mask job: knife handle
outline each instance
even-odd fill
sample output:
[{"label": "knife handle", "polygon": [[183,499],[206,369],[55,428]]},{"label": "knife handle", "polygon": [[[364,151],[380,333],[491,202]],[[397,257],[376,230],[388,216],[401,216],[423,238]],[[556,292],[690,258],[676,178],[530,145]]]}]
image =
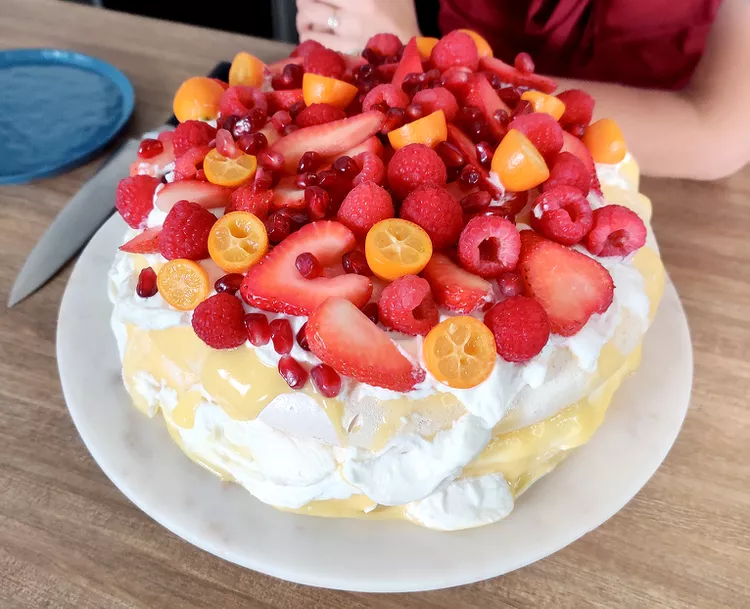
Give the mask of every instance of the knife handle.
[{"label": "knife handle", "polygon": [[[217,63],[207,76],[209,78],[216,78],[225,82],[228,82],[231,62],[222,61]],[[166,123],[167,124],[175,127],[180,123],[173,114]]]}]

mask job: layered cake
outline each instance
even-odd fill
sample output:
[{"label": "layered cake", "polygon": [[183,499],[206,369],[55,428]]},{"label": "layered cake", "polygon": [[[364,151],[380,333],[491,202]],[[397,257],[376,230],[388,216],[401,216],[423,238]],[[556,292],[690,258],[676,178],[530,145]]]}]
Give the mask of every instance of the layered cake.
[{"label": "layered cake", "polygon": [[179,127],[144,138],[129,175],[118,185],[115,205],[129,227],[111,268],[109,286],[124,383],[136,407],[151,418],[161,413],[173,440],[192,460],[276,508],[317,516],[403,519],[432,529],[457,530],[497,522],[508,515],[523,492],[593,436],[622,380],[638,367],[642,342],[663,294],[664,272],[650,226],[651,204],[639,191],[639,171],[614,120],[591,120],[595,101],[582,90],[556,92],[556,82],[536,74],[530,57],[521,53],[512,67],[493,57],[488,44],[473,32],[455,31],[440,39],[413,38],[406,45],[388,33],[371,38],[361,57],[342,55],[311,41],[299,45],[287,60],[268,65],[244,52],[234,58],[228,83],[195,76],[181,85],[173,100]]}]

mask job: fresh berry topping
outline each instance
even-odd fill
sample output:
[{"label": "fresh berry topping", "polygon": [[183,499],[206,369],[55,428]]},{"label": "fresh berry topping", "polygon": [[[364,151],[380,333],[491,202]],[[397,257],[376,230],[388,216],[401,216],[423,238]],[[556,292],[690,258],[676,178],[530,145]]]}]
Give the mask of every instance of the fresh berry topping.
[{"label": "fresh berry topping", "polygon": [[326,364],[320,364],[313,367],[310,371],[310,375],[318,391],[326,398],[334,398],[340,393],[342,382],[341,378],[337,372],[331,367]]},{"label": "fresh berry topping", "polygon": [[438,110],[443,110],[445,115],[446,121],[452,121],[458,112],[458,104],[454,95],[448,89],[441,87],[436,87],[429,89],[425,89],[416,93],[412,100],[412,104],[418,104],[421,108],[421,115],[427,115]]},{"label": "fresh berry topping", "polygon": [[198,174],[202,167],[205,158],[211,149],[208,145],[192,147],[175,160],[174,173],[175,181],[198,179]]},{"label": "fresh berry topping", "polygon": [[145,230],[121,246],[119,251],[136,254],[137,253],[142,254],[155,253],[159,253],[158,241],[158,237],[162,227],[154,227]]},{"label": "fresh berry topping", "polygon": [[466,164],[466,160],[463,154],[456,145],[447,141],[443,141],[438,144],[435,151],[437,152],[447,168],[459,168]]},{"label": "fresh berry topping", "polygon": [[375,324],[378,324],[379,320],[379,315],[378,306],[376,302],[371,302],[366,305],[362,308],[362,312]]},{"label": "fresh berry topping", "polygon": [[324,267],[338,263],[344,253],[353,250],[356,242],[353,233],[339,222],[321,220],[303,227],[283,240],[264,257],[259,264],[250,269],[241,288],[241,294],[248,304],[267,310],[298,315],[309,315],[328,298],[334,296],[350,300],[358,307],[367,302],[372,291],[372,284],[368,278],[350,274],[306,280],[300,275],[295,266],[297,255],[306,252],[312,253]]},{"label": "fresh berry topping", "polygon": [[223,208],[230,204],[231,189],[206,182],[195,180],[182,180],[167,184],[159,191],[155,199],[155,206],[163,212],[169,212],[178,201],[187,200],[198,204],[207,209]]},{"label": "fresh berry topping", "polygon": [[296,104],[300,102],[304,102],[304,98],[302,89],[293,89],[291,90],[271,91],[265,92],[268,112],[272,114],[280,110],[288,110]]},{"label": "fresh berry topping", "polygon": [[346,274],[355,274],[365,276],[371,276],[372,272],[369,268],[365,254],[358,250],[354,250],[346,253],[342,258],[342,266]]},{"label": "fresh berry topping", "polygon": [[557,98],[565,104],[565,110],[559,120],[562,126],[575,125],[581,125],[585,126],[589,124],[591,120],[595,103],[593,97],[589,94],[581,90],[573,89],[558,93]]},{"label": "fresh berry topping", "polygon": [[249,114],[251,110],[258,108],[268,112],[268,102],[264,93],[257,88],[241,85],[227,88],[222,96],[220,102],[220,111],[222,116],[238,115],[243,116]]},{"label": "fresh berry topping", "polygon": [[306,279],[313,279],[322,275],[323,270],[322,266],[315,256],[309,252],[303,252],[296,257],[295,265],[300,274]]},{"label": "fresh berry topping", "polygon": [[358,381],[396,391],[408,391],[425,378],[424,370],[414,366],[399,350],[395,344],[384,331],[370,321],[353,303],[341,298],[329,298],[311,315],[308,322],[307,337],[312,352],[319,358],[339,373],[353,378]]},{"label": "fresh berry topping", "polygon": [[563,145],[563,132],[560,126],[554,118],[548,114],[544,113],[533,113],[515,117],[509,124],[509,129],[515,129],[526,135],[542,156],[546,159],[552,159],[559,152]]},{"label": "fresh berry topping", "polygon": [[577,157],[569,152],[561,152],[555,158],[550,170],[550,177],[540,187],[543,192],[559,186],[570,186],[576,188],[581,191],[583,195],[587,195],[590,189],[591,179],[591,175],[582,161]]},{"label": "fresh berry topping", "polygon": [[262,220],[266,219],[273,196],[273,192],[269,190],[256,190],[253,185],[244,185],[233,191],[231,195],[231,202],[224,212],[227,213],[238,211],[250,212]]},{"label": "fresh berry topping", "polygon": [[498,277],[505,271],[513,270],[516,266],[518,259],[520,247],[520,239],[518,231],[513,223],[503,218],[495,216],[477,216],[469,221],[461,233],[458,245],[458,255],[462,266],[467,270],[484,278],[491,278]]},{"label": "fresh berry topping", "polygon": [[551,332],[564,336],[572,336],[579,332],[593,314],[604,313],[612,303],[614,291],[614,283],[608,271],[596,260],[570,248],[545,239],[529,230],[521,232],[521,253],[518,265],[518,271],[524,287],[524,294],[533,298],[540,303],[549,316]]},{"label": "fresh berry topping", "polygon": [[367,111],[374,109],[379,109],[385,111],[390,108],[396,108],[405,109],[409,103],[409,97],[399,88],[391,84],[379,84],[369,91],[362,102],[362,110]]},{"label": "fresh berry topping", "polygon": [[507,298],[521,294],[523,290],[523,286],[519,276],[515,273],[507,272],[501,275],[498,279],[498,286],[502,295]]},{"label": "fresh berry topping", "polygon": [[304,66],[305,72],[313,73],[332,78],[340,79],[346,69],[346,65],[342,57],[334,51],[326,48],[314,48],[304,58]]},{"label": "fresh berry topping", "polygon": [[180,157],[194,147],[199,147],[208,145],[215,137],[217,132],[216,128],[203,121],[190,120],[179,124],[175,129],[173,137],[173,145],[175,157]]},{"label": "fresh berry topping", "polygon": [[394,217],[394,209],[391,197],[385,189],[372,182],[364,182],[354,187],[344,199],[337,213],[337,219],[346,226],[359,238],[364,238],[369,230],[378,222],[385,219]]},{"label": "fresh berry topping", "polygon": [[[159,177],[164,174],[175,160],[175,156],[172,142],[173,140],[173,131],[165,131],[158,134],[158,141],[162,147],[162,151],[148,158],[144,158],[140,156],[131,164],[129,175],[149,175],[155,177]],[[148,150],[150,154],[154,150]]]},{"label": "fresh berry topping", "polygon": [[516,295],[496,304],[485,314],[484,323],[489,327],[493,334],[498,355],[508,362],[524,362],[534,357],[541,351],[548,341],[550,333],[550,324],[548,316],[543,307],[535,300],[526,296]]},{"label": "fresh berry topping", "polygon": [[313,50],[326,48],[322,44],[314,40],[309,39],[301,43],[291,52],[290,57],[298,57],[303,58],[312,52]]},{"label": "fresh berry topping", "polygon": [[157,156],[164,152],[164,145],[160,140],[152,138],[148,138],[141,141],[138,150],[137,154],[140,159],[149,159]]},{"label": "fresh berry topping", "polygon": [[192,326],[197,336],[212,349],[230,349],[235,348],[243,344],[247,337],[244,321],[245,313],[241,301],[236,297],[227,293],[218,293],[201,302],[195,309],[192,318]]},{"label": "fresh berry topping", "polygon": [[365,48],[373,50],[382,58],[397,56],[401,51],[403,46],[398,37],[391,33],[382,33],[372,36],[366,43]]},{"label": "fresh berry topping", "polygon": [[151,267],[143,268],[139,274],[136,289],[137,295],[142,298],[148,298],[155,295],[158,291],[157,284],[157,276],[155,271]]},{"label": "fresh berry topping", "polygon": [[580,190],[570,186],[559,186],[545,191],[534,201],[531,210],[531,224],[534,229],[549,239],[565,245],[573,245],[577,243],[591,230],[593,219],[593,213],[587,200]]},{"label": "fresh berry topping", "polygon": [[342,110],[329,104],[313,104],[305,108],[299,113],[295,119],[295,123],[298,127],[303,128],[345,119],[347,114]]},{"label": "fresh berry topping", "polygon": [[329,194],[323,189],[318,186],[312,186],[305,188],[304,199],[307,210],[311,220],[318,220],[323,218],[327,215],[330,201]]},{"label": "fresh berry topping", "polygon": [[563,132],[563,146],[560,152],[567,152],[573,155],[582,161],[591,178],[590,186],[592,190],[601,194],[601,190],[596,173],[594,161],[591,154],[582,141],[573,135],[567,132]]},{"label": "fresh berry topping", "polygon": [[345,179],[350,181],[360,172],[360,168],[352,158],[346,155],[344,155],[336,159],[332,167],[339,175]]},{"label": "fresh berry topping", "polygon": [[359,171],[353,178],[352,183],[354,186],[369,181],[381,186],[385,179],[386,171],[384,164],[380,157],[370,151],[366,151],[360,153],[353,158],[357,164]]},{"label": "fresh berry topping", "polygon": [[423,184],[435,184],[441,186],[445,185],[447,179],[446,166],[436,151],[423,144],[410,144],[396,151],[388,166],[388,184],[397,199],[404,200],[414,189]]},{"label": "fresh berry topping", "polygon": [[244,322],[247,338],[252,345],[259,347],[267,345],[271,338],[271,330],[266,315],[261,313],[249,313],[244,317]]},{"label": "fresh berry topping", "polygon": [[279,318],[271,321],[269,325],[272,343],[276,352],[281,355],[290,353],[293,346],[294,340],[292,329],[289,320],[285,318]]},{"label": "fresh berry topping", "polygon": [[479,59],[477,47],[473,39],[467,34],[461,31],[455,30],[442,37],[432,50],[431,55],[431,60],[434,66],[442,72],[453,66],[467,67],[472,70],[477,70]]},{"label": "fresh berry topping", "polygon": [[488,139],[490,136],[499,141],[505,134],[507,130],[507,124],[497,117],[504,118],[512,112],[499,97],[484,74],[478,73],[470,76],[464,91],[464,104],[478,108],[481,113],[482,120],[473,119],[469,132],[475,142]]},{"label": "fresh berry topping", "polygon": [[161,182],[159,179],[145,175],[135,175],[122,179],[119,183],[116,190],[115,204],[116,208],[127,224],[133,228],[138,228],[142,226],[153,208],[154,192]]},{"label": "fresh berry topping", "polygon": [[216,221],[216,217],[209,211],[198,204],[186,201],[179,201],[172,208],[165,218],[159,238],[159,251],[166,259],[171,260],[180,258],[192,260],[201,260],[209,257],[208,246],[208,238],[212,228]]},{"label": "fresh berry topping", "polygon": [[392,78],[392,84],[396,87],[404,90],[404,81],[407,75],[413,74],[418,75],[423,73],[423,69],[416,41],[416,37],[412,37],[404,47],[401,59],[398,64]]},{"label": "fresh berry topping", "polygon": [[524,73],[496,58],[487,56],[479,59],[480,69],[491,73],[499,78],[501,82],[518,87],[532,88],[548,94],[552,93],[557,88],[557,84],[553,79],[533,73]]},{"label": "fresh berry topping", "polygon": [[382,292],[378,304],[379,320],[386,326],[396,331],[411,335],[425,335],[439,322],[439,314],[434,301],[429,284],[426,280],[415,275],[406,275],[397,279],[385,287]]},{"label": "fresh berry topping", "polygon": [[514,61],[514,67],[520,72],[524,74],[531,74],[534,72],[535,68],[534,62],[529,54],[525,52],[520,52],[522,53],[518,53]]},{"label": "fresh berry topping", "polygon": [[588,234],[586,241],[586,247],[593,254],[599,256],[626,256],[642,247],[645,243],[647,234],[645,225],[639,216],[633,211],[624,206],[616,205],[608,205],[593,211],[593,226]]},{"label": "fresh berry topping", "polygon": [[433,184],[426,184],[418,187],[408,195],[401,206],[400,217],[415,223],[424,229],[429,236],[434,249],[438,250],[456,243],[463,227],[463,219],[461,206],[457,199],[444,188]]},{"label": "fresh berry topping", "polygon": [[463,269],[452,261],[449,257],[439,253],[434,253],[430,261],[422,272],[423,277],[429,282],[434,298],[438,305],[456,313],[468,314],[481,307],[492,300],[492,287],[490,283],[478,276]]},{"label": "fresh berry topping", "polygon": [[226,292],[234,295],[239,289],[244,278],[243,274],[237,273],[229,273],[217,279],[214,285],[214,288],[217,293]]},{"label": "fresh berry topping", "polygon": [[295,389],[301,389],[306,383],[308,379],[308,374],[302,366],[291,355],[283,355],[280,359],[278,365],[278,371],[290,388]]}]

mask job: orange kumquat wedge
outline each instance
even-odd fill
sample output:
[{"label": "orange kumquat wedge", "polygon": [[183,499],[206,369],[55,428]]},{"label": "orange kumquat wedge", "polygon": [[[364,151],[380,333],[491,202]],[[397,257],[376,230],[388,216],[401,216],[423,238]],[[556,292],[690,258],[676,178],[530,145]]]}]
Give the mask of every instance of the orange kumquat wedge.
[{"label": "orange kumquat wedge", "polygon": [[447,128],[445,116],[442,110],[437,110],[429,115],[407,124],[388,133],[388,138],[393,148],[397,150],[409,144],[420,143],[433,148],[443,141],[447,140]]},{"label": "orange kumquat wedge", "polygon": [[497,174],[505,189],[514,192],[520,192],[528,190],[547,180],[549,176],[549,170],[542,156],[527,137],[516,129],[510,129],[498,146],[494,154],[491,165],[491,170]]},{"label": "orange kumquat wedge", "polygon": [[173,102],[173,110],[176,118],[181,122],[189,120],[211,120],[217,118],[219,111],[219,103],[225,89],[216,80],[205,77],[193,77],[183,82],[176,92]]},{"label": "orange kumquat wedge", "polygon": [[263,84],[264,74],[264,63],[256,57],[246,52],[239,52],[235,56],[232,62],[229,73],[229,85],[234,86],[241,85],[259,87]]},{"label": "orange kumquat wedge", "polygon": [[244,273],[257,263],[268,250],[268,238],[264,224],[258,217],[251,213],[238,211],[229,213],[219,218],[212,228],[208,240],[208,248],[211,259],[221,268],[228,273]]},{"label": "orange kumquat wedge", "polygon": [[565,104],[561,100],[554,96],[537,91],[525,91],[521,96],[522,99],[530,102],[535,112],[542,113],[546,113],[552,116],[555,120],[559,120],[565,111]]},{"label": "orange kumquat wedge", "polygon": [[416,274],[422,271],[429,261],[433,253],[432,243],[427,233],[418,225],[406,220],[395,218],[379,221],[368,231],[365,242],[365,253],[368,265],[374,274],[382,279],[391,281],[406,274]]},{"label": "orange kumquat wedge", "polygon": [[595,162],[599,163],[614,164],[621,162],[627,153],[627,149],[623,134],[616,122],[612,119],[605,118],[597,121],[588,126],[582,139],[583,142],[591,154]]},{"label": "orange kumquat wedge", "polygon": [[233,159],[222,155],[216,149],[212,149],[206,156],[203,162],[203,167],[207,180],[212,183],[220,186],[235,187],[251,179],[255,174],[257,167],[257,161],[255,156],[242,153]]},{"label": "orange kumquat wedge", "polygon": [[493,52],[491,47],[485,38],[476,32],[472,30],[468,29],[459,29],[459,31],[463,32],[470,36],[474,41],[478,51],[479,57],[493,57]]},{"label": "orange kumquat wedge", "polygon": [[208,274],[202,266],[194,261],[186,259],[176,259],[168,261],[158,272],[157,279],[157,287],[159,293],[169,305],[179,310],[192,310],[207,297],[210,289]]},{"label": "orange kumquat wedge", "polygon": [[425,61],[429,60],[432,51],[435,46],[439,40],[438,38],[430,37],[416,37],[416,43],[417,49],[421,60]]},{"label": "orange kumquat wedge", "polygon": [[340,80],[311,73],[305,73],[303,77],[302,89],[304,102],[308,106],[318,103],[326,103],[332,105],[341,109],[345,109],[352,101],[356,97],[358,90],[355,86]]}]

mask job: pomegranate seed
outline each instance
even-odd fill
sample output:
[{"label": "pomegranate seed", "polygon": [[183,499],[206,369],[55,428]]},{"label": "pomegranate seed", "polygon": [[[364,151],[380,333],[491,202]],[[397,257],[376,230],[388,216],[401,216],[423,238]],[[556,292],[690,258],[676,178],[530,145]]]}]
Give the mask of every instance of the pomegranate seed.
[{"label": "pomegranate seed", "polygon": [[469,123],[478,120],[482,119],[482,113],[480,109],[474,106],[466,106],[461,108],[460,107],[457,117],[457,121],[464,123]]},{"label": "pomegranate seed", "polygon": [[528,200],[528,191],[523,191],[521,192],[506,192],[505,194],[507,198],[503,201],[502,207],[508,210],[510,213],[514,215],[518,213],[526,207]]},{"label": "pomegranate seed", "polygon": [[515,107],[513,111],[513,116],[523,115],[527,114],[531,114],[533,112],[533,108],[531,104],[528,100],[520,100]]},{"label": "pomegranate seed", "polygon": [[280,110],[273,114],[270,120],[273,124],[278,130],[282,130],[292,122],[292,118],[289,112],[285,110]]},{"label": "pomegranate seed", "polygon": [[158,292],[157,283],[157,276],[155,271],[151,267],[142,268],[138,278],[136,290],[137,295],[142,298],[148,298],[153,296]]},{"label": "pomegranate seed", "polygon": [[248,313],[244,319],[244,323],[249,342],[256,347],[267,345],[271,337],[271,333],[269,324],[266,315],[261,313]]},{"label": "pomegranate seed", "polygon": [[291,105],[288,111],[294,120],[306,106],[306,105],[302,100]]},{"label": "pomegranate seed", "polygon": [[296,257],[295,265],[300,274],[306,279],[313,279],[319,277],[322,273],[322,266],[316,257],[311,252],[303,252]]},{"label": "pomegranate seed", "polygon": [[455,69],[449,69],[437,82],[448,89],[453,90],[460,88],[468,82],[469,78],[469,74],[467,71]]},{"label": "pomegranate seed", "polygon": [[280,178],[279,174],[263,167],[259,167],[256,172],[253,188],[257,191],[270,189],[277,184]]},{"label": "pomegranate seed", "polygon": [[378,52],[371,48],[368,47],[363,50],[361,54],[364,59],[373,65],[379,65],[382,61],[382,56]]},{"label": "pomegranate seed", "polygon": [[360,169],[356,162],[350,156],[341,156],[333,163],[333,168],[346,179],[351,180],[360,173]]},{"label": "pomegranate seed", "polygon": [[404,125],[406,118],[404,110],[400,108],[391,108],[387,111],[385,122],[380,132],[384,135]]},{"label": "pomegranate seed", "polygon": [[325,364],[320,364],[313,367],[310,372],[313,381],[319,391],[324,397],[331,398],[336,397],[339,393],[341,389],[341,378],[333,368]]},{"label": "pomegranate seed", "polygon": [[243,274],[235,273],[231,273],[223,276],[216,280],[214,287],[217,293],[226,292],[234,294],[239,290],[244,278]]},{"label": "pomegranate seed", "polygon": [[370,276],[372,273],[367,262],[365,254],[358,250],[354,250],[343,255],[342,260],[342,265],[345,273],[362,275],[366,276]]},{"label": "pomegranate seed", "polygon": [[327,190],[333,187],[340,187],[342,181],[340,176],[335,170],[331,169],[327,169],[322,171],[318,175],[318,185],[322,188]]},{"label": "pomegranate seed", "polygon": [[355,82],[359,84],[368,83],[372,83],[375,76],[375,68],[372,64],[368,63],[358,67],[354,74],[354,78]]},{"label": "pomegranate seed", "polygon": [[520,72],[524,74],[530,74],[534,72],[535,66],[533,60],[529,54],[525,52],[520,52],[515,58],[514,63],[514,67]]},{"label": "pomegranate seed", "polygon": [[412,121],[419,119],[423,116],[423,109],[420,103],[410,103],[405,112],[408,119]]},{"label": "pomegranate seed", "polygon": [[371,110],[376,110],[385,113],[387,112],[389,108],[388,104],[384,101],[380,101],[382,102],[375,103],[371,108]]},{"label": "pomegranate seed", "polygon": [[300,159],[297,170],[297,173],[304,173],[316,170],[322,160],[322,156],[317,152],[313,151],[309,151],[304,153]]},{"label": "pomegranate seed", "polygon": [[237,115],[231,115],[224,117],[220,118],[216,126],[220,129],[225,129],[231,132],[236,139],[237,135],[234,134],[234,130],[241,116]]},{"label": "pomegranate seed", "polygon": [[239,137],[237,141],[237,147],[244,152],[251,155],[256,155],[267,147],[268,143],[266,136],[260,132],[255,132],[253,133],[245,134]]},{"label": "pomegranate seed", "polygon": [[427,87],[421,74],[413,73],[408,73],[405,77],[402,83],[402,90],[411,98],[419,91]]},{"label": "pomegranate seed", "polygon": [[459,182],[466,186],[472,186],[478,184],[480,180],[481,175],[477,169],[472,165],[466,165],[461,172],[458,179]]},{"label": "pomegranate seed", "polygon": [[293,346],[294,340],[292,329],[289,320],[285,318],[279,318],[271,321],[269,325],[270,329],[272,343],[276,352],[281,355],[290,353]]},{"label": "pomegranate seed", "polygon": [[307,322],[305,322],[300,328],[296,336],[297,342],[302,349],[306,351],[310,351],[308,340],[306,334]]},{"label": "pomegranate seed", "polygon": [[328,212],[329,202],[329,194],[322,188],[318,186],[310,186],[305,189],[305,201],[311,220],[318,220],[324,218]]},{"label": "pomegranate seed", "polygon": [[484,74],[488,77],[490,84],[497,93],[501,89],[506,86],[503,82],[498,75],[485,72]]},{"label": "pomegranate seed", "polygon": [[312,186],[317,185],[319,178],[317,174],[313,172],[308,172],[306,173],[298,174],[298,175],[295,181],[297,187],[303,189]]},{"label": "pomegranate seed", "polygon": [[196,180],[201,181],[207,181],[206,174],[205,176],[205,171],[201,168],[197,170],[195,177]]},{"label": "pomegranate seed", "polygon": [[297,64],[289,63],[284,68],[282,73],[291,84],[290,88],[301,88],[304,73],[304,69]]},{"label": "pomegranate seed", "polygon": [[368,303],[362,308],[362,312],[374,323],[377,324],[379,320],[379,316],[377,303]]},{"label": "pomegranate seed", "polygon": [[423,81],[430,87],[438,83],[441,76],[440,70],[434,68],[424,73],[423,77]]},{"label": "pomegranate seed", "polygon": [[162,153],[164,149],[163,144],[159,139],[148,138],[141,141],[138,150],[138,157],[142,159],[147,159],[152,158]]},{"label": "pomegranate seed", "polygon": [[447,183],[455,182],[457,180],[460,173],[460,167],[447,167]]},{"label": "pomegranate seed", "polygon": [[491,145],[487,141],[483,141],[476,144],[477,157],[480,163],[484,167],[489,169],[491,162],[494,151]]},{"label": "pomegranate seed", "polygon": [[503,83],[503,86],[497,90],[498,97],[507,105],[511,108],[513,108],[517,105],[520,100],[520,94],[519,90],[514,87],[510,86],[505,86]]},{"label": "pomegranate seed", "polygon": [[582,138],[586,130],[586,126],[581,124],[572,124],[567,126],[566,130],[573,135],[578,138]]},{"label": "pomegranate seed", "polygon": [[510,120],[510,117],[507,111],[502,108],[495,111],[493,118],[503,126],[507,126]]},{"label": "pomegranate seed", "polygon": [[231,133],[224,129],[220,129],[216,135],[216,149],[219,154],[227,158],[235,158],[240,155],[240,151],[236,145]]},{"label": "pomegranate seed", "polygon": [[454,145],[446,141],[438,143],[436,150],[446,166],[447,167],[462,167],[467,162],[459,149]]},{"label": "pomegranate seed", "polygon": [[293,208],[283,208],[277,212],[289,219],[292,232],[296,231],[309,221],[309,216],[305,211],[292,209]]},{"label": "pomegranate seed", "polygon": [[295,76],[286,70],[287,65],[282,73],[276,75],[272,77],[271,85],[274,90],[286,90],[295,88],[299,88],[299,86],[295,86]]},{"label": "pomegranate seed", "polygon": [[473,142],[477,143],[484,140],[490,139],[491,135],[488,126],[484,118],[475,120],[468,124],[466,130]]},{"label": "pomegranate seed", "polygon": [[281,132],[283,136],[288,135],[293,132],[299,129],[298,125],[290,124],[283,128]]},{"label": "pomegranate seed", "polygon": [[488,208],[492,200],[490,194],[482,190],[470,194],[463,198],[460,202],[464,212],[471,214],[480,212]]},{"label": "pomegranate seed", "polygon": [[291,234],[292,230],[291,220],[286,215],[279,212],[273,212],[264,222],[269,242],[273,244],[278,244]]},{"label": "pomegranate seed", "polygon": [[280,171],[284,164],[284,158],[282,154],[277,151],[268,150],[264,150],[257,155],[258,164],[269,169]]},{"label": "pomegranate seed", "polygon": [[498,278],[498,283],[501,293],[507,298],[518,295],[522,292],[522,286],[520,278],[516,273],[506,272]]},{"label": "pomegranate seed", "polygon": [[279,361],[278,368],[279,372],[291,389],[301,389],[306,383],[308,378],[308,374],[294,358],[288,355],[283,355]]}]

